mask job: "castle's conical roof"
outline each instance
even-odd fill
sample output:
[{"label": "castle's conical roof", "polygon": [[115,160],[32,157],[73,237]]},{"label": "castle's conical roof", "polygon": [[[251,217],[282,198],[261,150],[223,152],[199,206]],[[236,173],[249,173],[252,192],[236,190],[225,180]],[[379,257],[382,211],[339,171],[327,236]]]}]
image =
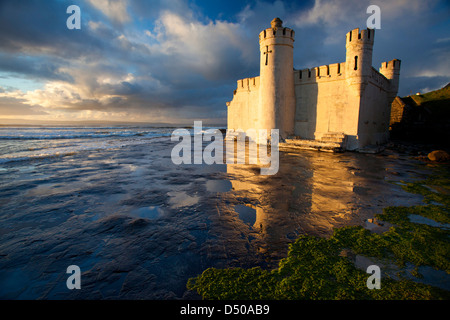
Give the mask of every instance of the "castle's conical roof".
[{"label": "castle's conical roof", "polygon": [[283,22],[280,18],[276,17],[278,18],[274,18],[271,22],[271,27],[275,29],[276,28],[282,28],[282,24]]}]

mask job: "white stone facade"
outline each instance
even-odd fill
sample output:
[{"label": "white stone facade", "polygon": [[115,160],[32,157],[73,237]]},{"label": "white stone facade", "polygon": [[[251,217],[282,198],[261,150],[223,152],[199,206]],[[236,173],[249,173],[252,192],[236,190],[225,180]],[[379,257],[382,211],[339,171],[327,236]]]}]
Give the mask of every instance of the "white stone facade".
[{"label": "white stone facade", "polygon": [[318,140],[330,133],[346,134],[346,150],[354,150],[370,145],[384,144],[389,138],[390,106],[397,93],[399,80],[400,60],[395,59],[384,63],[378,71],[372,67],[372,53],[374,41],[374,29],[361,30],[355,29],[346,34],[346,61],[307,69],[297,70],[293,69],[293,46],[295,33],[292,29],[283,27],[281,19],[275,18],[271,24],[271,28],[265,29],[259,34],[260,50],[260,76],[238,80],[232,101],[227,103],[228,109],[228,129],[240,130],[257,129],[279,129],[280,137],[284,139],[295,136],[301,139]]}]

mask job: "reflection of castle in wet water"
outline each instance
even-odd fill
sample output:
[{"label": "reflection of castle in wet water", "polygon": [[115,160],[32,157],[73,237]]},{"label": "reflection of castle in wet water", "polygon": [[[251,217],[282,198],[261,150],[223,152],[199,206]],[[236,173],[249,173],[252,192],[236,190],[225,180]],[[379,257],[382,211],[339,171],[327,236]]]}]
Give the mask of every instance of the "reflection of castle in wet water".
[{"label": "reflection of castle in wet water", "polygon": [[[306,233],[311,235],[324,236],[330,235],[334,228],[350,225],[363,225],[366,219],[382,212],[382,208],[399,203],[402,199],[402,193],[399,187],[385,181],[391,178],[385,169],[391,166],[390,159],[372,155],[350,154],[333,154],[305,151],[300,154],[296,153],[280,152],[280,171],[274,176],[260,176],[258,166],[234,164],[227,165],[227,172],[231,181],[234,195],[239,203],[233,207],[236,213],[248,226],[258,240],[258,251],[261,253],[278,251],[300,235]],[[411,199],[405,195],[405,203]],[[395,192],[397,201],[391,196]],[[254,216],[251,221],[252,211]]]}]

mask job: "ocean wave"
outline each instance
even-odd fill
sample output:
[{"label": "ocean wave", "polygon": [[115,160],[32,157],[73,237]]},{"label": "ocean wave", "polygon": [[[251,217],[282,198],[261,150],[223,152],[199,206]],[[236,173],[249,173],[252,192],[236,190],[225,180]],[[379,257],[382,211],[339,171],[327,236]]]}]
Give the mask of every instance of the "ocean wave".
[{"label": "ocean wave", "polygon": [[72,155],[78,153],[75,151],[71,151],[73,152],[58,153],[60,152],[55,153],[43,154],[38,154],[18,157],[14,157],[0,158],[0,165],[12,162],[16,162],[32,160],[47,158],[65,156]]},{"label": "ocean wave", "polygon": [[2,134],[0,131],[0,140],[50,140],[73,139],[89,139],[108,138],[112,138],[116,137],[118,138],[125,137],[123,138],[132,137],[147,137],[170,136],[172,133],[162,132],[147,131],[119,132],[109,132],[103,131],[99,132],[65,133],[57,133],[53,132],[49,133],[36,133],[28,134],[18,133],[14,133]]},{"label": "ocean wave", "polygon": [[[55,147],[32,149],[27,149],[29,150],[0,156],[0,165],[13,162],[28,161],[37,160],[46,158],[59,157],[74,155],[79,153],[100,150],[111,150],[121,148],[128,146],[148,144],[163,139],[167,139],[167,136],[157,136],[153,137],[147,137],[144,139],[109,140],[100,141],[92,140],[87,143],[85,142],[65,147]],[[40,151],[37,154],[36,151]]]}]

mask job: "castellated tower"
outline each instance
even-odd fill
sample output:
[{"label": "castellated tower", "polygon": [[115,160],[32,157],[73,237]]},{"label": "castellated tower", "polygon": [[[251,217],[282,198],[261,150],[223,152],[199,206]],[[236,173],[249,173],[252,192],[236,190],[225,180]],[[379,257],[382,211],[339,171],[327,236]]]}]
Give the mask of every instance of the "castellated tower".
[{"label": "castellated tower", "polygon": [[388,62],[384,62],[382,63],[380,69],[379,67],[379,72],[383,75],[389,80],[390,80],[390,88],[388,89],[389,97],[390,101],[393,101],[398,91],[399,84],[400,70],[401,61],[397,59],[395,59]]},{"label": "castellated tower", "polygon": [[258,128],[270,130],[271,129],[279,129],[280,136],[281,140],[286,138],[294,133],[295,98],[293,66],[293,54],[294,32],[292,29],[283,27],[282,22],[279,18],[274,18],[271,23],[271,28],[265,29],[259,34],[260,54],[260,88],[262,88],[259,93]]},{"label": "castellated tower", "polygon": [[357,28],[347,33],[346,38],[346,64],[345,71],[347,83],[356,96],[360,96],[364,91],[372,74],[372,58],[375,30],[373,29],[360,30]]},{"label": "castellated tower", "polygon": [[379,70],[372,67],[372,56],[375,34],[373,29],[354,29],[346,34],[346,62],[335,63],[293,70],[294,31],[283,26],[279,17],[271,21],[271,27],[262,31],[259,35],[260,53],[260,76],[238,80],[232,101],[227,102],[228,112],[228,130],[235,132],[254,132],[249,129],[279,129],[281,141],[302,148],[317,148],[321,150],[358,150],[367,146],[377,146],[386,142],[389,138],[389,128],[391,104],[398,91],[400,70],[400,60],[396,59],[387,62],[383,62]]}]

